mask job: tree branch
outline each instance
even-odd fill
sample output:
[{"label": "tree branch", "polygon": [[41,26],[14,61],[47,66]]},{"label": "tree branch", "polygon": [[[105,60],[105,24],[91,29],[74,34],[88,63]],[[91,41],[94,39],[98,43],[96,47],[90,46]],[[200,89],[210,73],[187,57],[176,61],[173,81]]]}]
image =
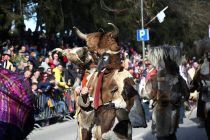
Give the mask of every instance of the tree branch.
[{"label": "tree branch", "polygon": [[106,11],[111,12],[118,13],[118,14],[122,12],[124,12],[128,10],[128,8],[120,9],[114,9],[107,6],[103,0],[100,0],[100,4],[102,9]]}]

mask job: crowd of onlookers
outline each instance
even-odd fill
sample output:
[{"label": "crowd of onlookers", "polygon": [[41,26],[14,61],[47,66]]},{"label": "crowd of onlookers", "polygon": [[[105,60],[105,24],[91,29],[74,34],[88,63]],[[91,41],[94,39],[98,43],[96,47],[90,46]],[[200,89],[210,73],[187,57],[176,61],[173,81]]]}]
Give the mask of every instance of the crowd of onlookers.
[{"label": "crowd of onlookers", "polygon": [[[22,74],[25,80],[29,80],[33,92],[36,97],[37,103],[36,101],[37,112],[38,118],[43,118],[51,116],[55,113],[68,113],[73,110],[72,107],[69,107],[70,101],[69,96],[71,88],[77,75],[77,67],[69,62],[68,62],[67,58],[56,52],[52,52],[53,48],[59,47],[63,49],[66,48],[71,48],[76,46],[82,44],[80,40],[79,42],[75,37],[68,35],[65,33],[61,36],[54,34],[48,37],[42,32],[32,32],[30,30],[21,32],[19,36],[11,38],[7,40],[0,44],[0,66],[15,72]],[[52,113],[45,113],[50,111]]]},{"label": "crowd of onlookers", "polygon": [[49,50],[47,55],[44,55],[37,51],[36,46],[27,47],[23,45],[19,48],[15,46],[11,45],[5,49],[1,55],[1,60],[0,64],[2,67],[21,74],[23,75],[25,80],[29,80],[30,81],[33,93],[37,96],[37,107],[39,108],[39,112],[46,113],[45,109],[50,108],[53,110],[57,109],[57,112],[69,111],[64,107],[66,107],[63,98],[64,93],[69,90],[70,87],[74,81],[77,73],[76,71],[76,67],[69,63],[65,62],[65,58],[61,57],[58,53],[52,53]]}]

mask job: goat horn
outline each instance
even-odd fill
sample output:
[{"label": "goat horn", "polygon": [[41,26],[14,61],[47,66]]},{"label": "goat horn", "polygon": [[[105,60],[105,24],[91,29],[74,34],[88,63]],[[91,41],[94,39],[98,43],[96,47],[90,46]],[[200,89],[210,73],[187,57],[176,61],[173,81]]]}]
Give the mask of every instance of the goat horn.
[{"label": "goat horn", "polygon": [[119,31],[119,29],[112,23],[107,23],[112,26],[113,26],[114,30],[112,32],[113,37],[116,37],[118,35]]},{"label": "goat horn", "polygon": [[87,35],[81,32],[78,28],[74,26],[73,28],[75,31],[78,37],[79,37],[84,40],[86,40],[87,36]]}]

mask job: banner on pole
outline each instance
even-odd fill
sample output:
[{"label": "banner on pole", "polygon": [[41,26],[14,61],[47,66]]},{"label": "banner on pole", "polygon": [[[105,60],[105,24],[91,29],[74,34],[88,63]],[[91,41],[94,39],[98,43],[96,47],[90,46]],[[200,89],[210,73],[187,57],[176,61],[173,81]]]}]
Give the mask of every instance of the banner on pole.
[{"label": "banner on pole", "polygon": [[165,15],[164,11],[162,11],[158,13],[157,16],[158,21],[161,23],[163,22],[166,15]]}]

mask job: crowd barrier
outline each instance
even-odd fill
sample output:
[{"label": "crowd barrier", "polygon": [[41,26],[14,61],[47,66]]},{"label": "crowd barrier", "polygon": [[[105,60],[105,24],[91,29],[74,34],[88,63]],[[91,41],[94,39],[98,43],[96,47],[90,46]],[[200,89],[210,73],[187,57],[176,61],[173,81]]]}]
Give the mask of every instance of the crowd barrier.
[{"label": "crowd barrier", "polygon": [[75,105],[73,98],[71,98],[71,93],[72,95],[71,88],[68,89],[62,90],[60,90],[60,93],[53,93],[53,92],[49,94],[43,93],[38,93],[36,96],[36,104],[35,109],[36,107],[35,114],[35,128],[38,128],[55,123],[59,121],[72,120],[74,115]]}]

